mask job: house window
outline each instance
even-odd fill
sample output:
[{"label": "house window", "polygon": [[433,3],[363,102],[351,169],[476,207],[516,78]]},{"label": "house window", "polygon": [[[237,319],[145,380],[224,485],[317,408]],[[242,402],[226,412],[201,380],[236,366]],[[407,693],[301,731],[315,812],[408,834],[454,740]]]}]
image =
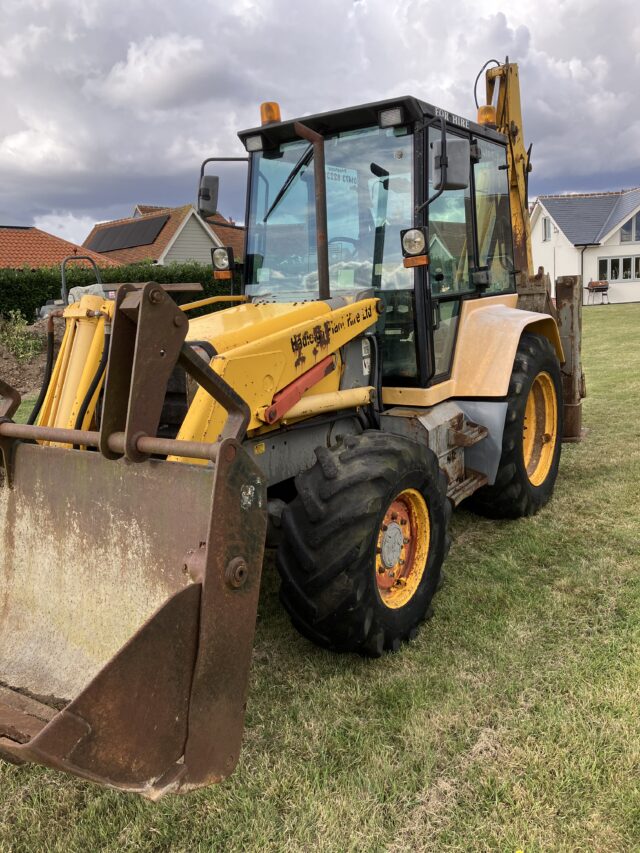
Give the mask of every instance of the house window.
[{"label": "house window", "polygon": [[608,259],[602,258],[598,260],[598,281],[604,281],[608,280]]},{"label": "house window", "polygon": [[615,281],[619,280],[626,281],[640,281],[640,256],[629,257],[607,258],[598,258],[598,280],[603,281]]},{"label": "house window", "polygon": [[620,238],[621,242],[640,242],[640,213],[638,213],[622,225],[620,232]]},{"label": "house window", "polygon": [[542,223],[543,231],[543,241],[549,241],[551,238],[551,225],[549,217],[543,217]]},{"label": "house window", "polygon": [[610,279],[615,280],[619,279],[620,275],[620,258],[612,258],[610,261]]}]

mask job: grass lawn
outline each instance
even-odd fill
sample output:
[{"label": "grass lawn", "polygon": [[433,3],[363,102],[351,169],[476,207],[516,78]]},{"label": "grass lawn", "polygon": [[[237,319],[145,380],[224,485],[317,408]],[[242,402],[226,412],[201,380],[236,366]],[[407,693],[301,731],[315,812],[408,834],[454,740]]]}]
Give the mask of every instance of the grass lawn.
[{"label": "grass lawn", "polygon": [[458,510],[453,519],[453,547],[446,566],[447,582],[435,600],[435,615],[411,645],[378,661],[338,656],[317,649],[295,634],[278,603],[275,570],[267,570],[262,592],[244,747],[238,771],[222,785],[155,804],[104,790],[38,767],[14,767],[0,762],[0,850],[46,851],[302,851],[640,851],[640,367],[640,305],[586,308],[584,314],[584,356],[588,390],[583,416],[590,433],[585,443],[564,446],[559,480],[552,503],[535,518],[498,524]]},{"label": "grass lawn", "polygon": [[16,423],[26,423],[28,418],[31,413],[36,401],[36,397],[24,397],[14,419]]}]

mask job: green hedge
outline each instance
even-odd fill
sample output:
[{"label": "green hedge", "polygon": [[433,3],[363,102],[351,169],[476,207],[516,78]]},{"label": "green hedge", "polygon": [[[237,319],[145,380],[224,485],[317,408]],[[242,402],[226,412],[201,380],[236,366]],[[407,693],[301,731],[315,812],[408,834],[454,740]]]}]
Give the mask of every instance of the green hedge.
[{"label": "green hedge", "polygon": [[[50,299],[59,299],[61,291],[60,267],[33,269],[24,268],[20,270],[0,269],[0,316],[8,317],[11,311],[18,311],[30,322],[35,318],[40,307]],[[106,268],[100,271],[104,283],[155,281],[161,283],[200,282],[205,290],[202,295],[186,295],[179,300],[183,302],[203,297],[229,293],[229,284],[213,282],[211,266],[194,263],[171,264],[166,266],[157,266],[147,262],[114,268]],[[75,286],[95,283],[93,270],[70,264],[67,268],[67,285],[69,289]],[[239,292],[237,284],[235,292]]]}]

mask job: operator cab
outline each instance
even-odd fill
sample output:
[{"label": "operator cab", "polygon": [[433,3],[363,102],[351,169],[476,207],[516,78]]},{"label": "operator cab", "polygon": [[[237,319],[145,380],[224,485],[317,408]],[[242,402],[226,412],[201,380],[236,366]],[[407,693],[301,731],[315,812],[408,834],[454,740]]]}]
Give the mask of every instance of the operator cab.
[{"label": "operator cab", "polygon": [[[307,130],[323,136],[326,203],[326,247],[330,296],[348,299],[375,294],[383,299],[385,308],[376,330],[382,349],[384,385],[425,387],[449,377],[462,301],[480,296],[516,292],[505,138],[491,129],[445,112],[414,98],[408,97],[307,117],[300,120]],[[316,212],[316,159],[312,142],[300,136],[299,123],[275,121],[239,134],[249,156],[244,292],[254,301],[296,302],[321,298]],[[401,237],[410,229],[418,229],[425,237],[418,257],[412,257]],[[442,170],[442,160],[452,170],[458,174],[450,181]]]}]

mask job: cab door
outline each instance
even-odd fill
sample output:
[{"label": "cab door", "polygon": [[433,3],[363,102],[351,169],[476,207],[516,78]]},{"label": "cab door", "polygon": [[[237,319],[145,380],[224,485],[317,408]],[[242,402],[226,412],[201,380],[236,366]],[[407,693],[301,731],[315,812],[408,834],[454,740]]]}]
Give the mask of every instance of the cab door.
[{"label": "cab door", "polygon": [[[475,266],[475,228],[471,181],[471,176],[466,189],[446,190],[428,206],[429,257],[428,280],[432,352],[431,357],[431,382],[436,383],[445,380],[450,372],[463,297],[475,296],[476,288],[471,282],[470,272]],[[441,139],[440,128],[432,126],[429,130],[427,144],[428,148],[426,161],[428,165],[427,199],[435,194],[430,166],[432,146]],[[447,141],[454,139],[457,135],[447,132]]]},{"label": "cab door", "polygon": [[[469,183],[465,189],[445,191],[428,206],[429,257],[428,278],[431,330],[431,385],[443,381],[450,375],[463,300],[516,291],[506,151],[504,146],[490,140],[473,138]],[[440,138],[440,128],[429,129],[427,165],[431,163],[430,146]],[[427,198],[434,194],[432,175],[428,173]],[[447,140],[460,135],[447,132]]]}]

